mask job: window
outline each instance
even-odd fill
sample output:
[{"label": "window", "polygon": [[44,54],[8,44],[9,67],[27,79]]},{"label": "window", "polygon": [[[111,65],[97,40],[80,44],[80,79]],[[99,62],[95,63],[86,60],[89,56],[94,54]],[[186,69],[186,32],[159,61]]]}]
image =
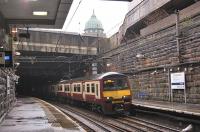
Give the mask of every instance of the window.
[{"label": "window", "polygon": [[93,82],[91,85],[91,92],[94,93],[95,93],[95,84]]},{"label": "window", "polygon": [[80,84],[77,84],[77,90],[76,88],[77,92],[80,92]]},{"label": "window", "polygon": [[70,85],[66,85],[69,86],[67,88],[69,92],[70,90]]},{"label": "window", "polygon": [[59,91],[62,91],[62,85],[59,86]]},{"label": "window", "polygon": [[77,86],[78,85],[74,84],[74,92],[78,91],[77,90]]},{"label": "window", "polygon": [[98,84],[96,84],[96,94],[98,97]]},{"label": "window", "polygon": [[74,91],[75,92],[81,92],[81,84],[75,84],[73,85]]},{"label": "window", "polygon": [[104,80],[104,85],[103,83],[104,90],[117,90],[128,89],[128,84],[127,79],[123,78],[115,78],[117,79],[114,78],[112,79],[110,79]]},{"label": "window", "polygon": [[89,94],[90,90],[90,84],[87,84],[87,91]]},{"label": "window", "polygon": [[65,85],[65,91],[69,91],[69,85]]}]

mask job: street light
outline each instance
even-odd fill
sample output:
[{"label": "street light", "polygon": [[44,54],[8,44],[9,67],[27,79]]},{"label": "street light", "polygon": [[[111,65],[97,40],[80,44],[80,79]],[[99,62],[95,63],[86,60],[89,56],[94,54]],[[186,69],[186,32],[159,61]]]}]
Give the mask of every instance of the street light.
[{"label": "street light", "polygon": [[112,65],[109,63],[107,63],[106,66],[109,67]]},{"label": "street light", "polygon": [[21,64],[19,62],[15,62],[17,63],[14,63],[14,67],[15,69],[19,67],[18,66]]},{"label": "street light", "polygon": [[138,59],[143,58],[144,58],[144,55],[140,53],[137,53],[136,58],[140,58]]},{"label": "street light", "polygon": [[17,56],[20,56],[22,54],[19,52],[15,52],[16,57]]},{"label": "street light", "polygon": [[16,62],[15,65],[18,66],[21,64],[18,62]]}]

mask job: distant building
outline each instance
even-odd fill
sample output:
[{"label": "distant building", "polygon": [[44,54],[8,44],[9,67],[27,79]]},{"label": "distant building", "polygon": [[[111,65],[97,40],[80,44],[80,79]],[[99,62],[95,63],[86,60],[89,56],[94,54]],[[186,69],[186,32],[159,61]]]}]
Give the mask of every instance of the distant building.
[{"label": "distant building", "polygon": [[86,22],[84,32],[85,32],[84,35],[92,36],[97,37],[106,37],[106,34],[102,32],[104,31],[101,21],[98,20],[93,10],[93,13],[90,19]]}]

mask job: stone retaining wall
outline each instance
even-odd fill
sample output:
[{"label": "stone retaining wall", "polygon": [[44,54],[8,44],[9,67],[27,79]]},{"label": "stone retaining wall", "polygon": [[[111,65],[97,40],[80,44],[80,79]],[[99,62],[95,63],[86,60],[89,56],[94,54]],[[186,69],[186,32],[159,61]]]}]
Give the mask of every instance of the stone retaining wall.
[{"label": "stone retaining wall", "polygon": [[200,15],[198,14],[191,18],[189,17],[180,23],[180,34],[179,38],[180,42],[180,57],[178,57],[176,38],[176,30],[175,25],[166,28],[146,36],[141,36],[122,44],[118,47],[109,51],[101,56],[109,58],[108,63],[112,64],[109,68],[110,71],[117,71],[125,73],[129,75],[131,84],[132,84],[133,98],[138,99],[162,100],[167,101],[171,101],[180,102],[184,102],[184,90],[173,90],[173,97],[171,97],[170,82],[170,74],[176,72],[185,72],[186,80],[186,86],[187,102],[192,103],[200,103]]},{"label": "stone retaining wall", "polygon": [[15,80],[14,78],[12,69],[2,68],[0,70],[0,119],[7,113],[14,104],[15,102]]}]

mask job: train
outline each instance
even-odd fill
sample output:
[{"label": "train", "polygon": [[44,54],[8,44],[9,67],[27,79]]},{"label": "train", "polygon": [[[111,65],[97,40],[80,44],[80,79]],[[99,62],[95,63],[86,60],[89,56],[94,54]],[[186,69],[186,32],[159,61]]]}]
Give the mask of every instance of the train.
[{"label": "train", "polygon": [[109,114],[126,113],[130,111],[131,104],[132,100],[132,95],[129,81],[127,76],[121,73],[115,72],[106,72],[108,73],[97,74],[95,75],[78,78],[76,78],[68,80],[63,80],[61,81],[57,84],[50,87],[49,92],[50,90],[52,95],[54,92],[54,94],[58,99],[66,102],[69,103],[81,105],[88,107],[95,111],[101,112],[105,114]]}]

